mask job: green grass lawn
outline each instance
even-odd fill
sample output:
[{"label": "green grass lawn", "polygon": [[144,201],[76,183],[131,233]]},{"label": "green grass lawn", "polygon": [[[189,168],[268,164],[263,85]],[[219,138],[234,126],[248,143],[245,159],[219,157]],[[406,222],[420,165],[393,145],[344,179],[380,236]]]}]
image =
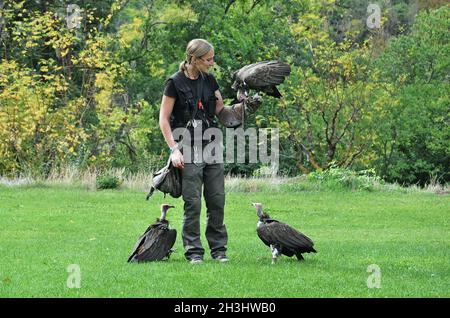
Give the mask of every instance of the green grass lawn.
[{"label": "green grass lawn", "polygon": [[[214,263],[207,254],[203,265],[191,265],[184,259],[181,237],[182,199],[164,198],[159,192],[149,201],[145,201],[145,193],[127,190],[88,191],[80,188],[48,187],[0,187],[0,297],[450,297],[450,196],[430,193],[370,192],[329,192],[227,193],[225,219],[229,234],[228,254],[231,262],[224,264]],[[284,256],[275,265],[271,265],[271,253],[255,234],[257,218],[251,202],[261,202],[272,217],[296,227],[314,240],[318,254],[306,254],[304,263]],[[169,261],[129,265],[126,261],[137,238],[159,215],[159,206],[163,201],[174,204],[176,208],[169,211],[168,218],[178,233],[175,252]],[[79,264],[81,272],[81,288],[67,288],[68,275],[67,267],[71,264]],[[381,288],[367,288],[367,281],[371,273],[366,270],[370,264],[376,264],[381,270]],[[205,228],[205,209],[202,213],[202,232]],[[207,243],[203,235],[202,240],[208,254]]]}]

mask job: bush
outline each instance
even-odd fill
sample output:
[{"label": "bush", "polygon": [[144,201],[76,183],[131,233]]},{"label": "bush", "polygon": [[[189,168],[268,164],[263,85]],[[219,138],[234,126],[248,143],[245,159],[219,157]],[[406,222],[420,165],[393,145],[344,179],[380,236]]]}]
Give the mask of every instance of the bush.
[{"label": "bush", "polygon": [[326,170],[313,172],[308,175],[307,180],[314,183],[319,183],[321,188],[328,188],[333,190],[340,189],[362,190],[371,191],[373,190],[382,183],[381,178],[375,175],[374,169],[364,170],[359,172],[341,168],[333,167]]},{"label": "bush", "polygon": [[104,175],[102,176],[98,176],[96,180],[97,188],[98,189],[114,189],[118,188],[121,184],[122,183],[120,179],[118,177],[110,175]]}]

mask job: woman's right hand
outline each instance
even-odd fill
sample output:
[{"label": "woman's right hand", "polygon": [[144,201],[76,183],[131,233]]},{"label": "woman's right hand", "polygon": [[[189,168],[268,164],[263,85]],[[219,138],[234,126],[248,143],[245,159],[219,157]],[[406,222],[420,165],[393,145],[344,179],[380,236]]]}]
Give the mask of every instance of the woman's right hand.
[{"label": "woman's right hand", "polygon": [[175,168],[183,169],[184,167],[184,160],[183,155],[179,149],[175,149],[171,155],[170,157],[172,163]]}]

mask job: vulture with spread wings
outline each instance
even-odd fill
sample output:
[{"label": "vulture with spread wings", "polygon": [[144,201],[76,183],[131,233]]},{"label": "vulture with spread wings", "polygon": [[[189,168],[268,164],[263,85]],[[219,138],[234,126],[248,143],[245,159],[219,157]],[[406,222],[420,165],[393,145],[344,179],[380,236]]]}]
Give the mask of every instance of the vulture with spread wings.
[{"label": "vulture with spread wings", "polygon": [[276,86],[277,85],[281,84],[290,73],[291,69],[290,65],[280,61],[274,60],[272,61],[264,61],[255,63],[245,66],[233,73],[233,78],[234,82],[231,88],[237,91],[237,99],[241,101],[247,98],[247,90],[251,89],[263,92],[270,96],[280,98],[281,95]]}]

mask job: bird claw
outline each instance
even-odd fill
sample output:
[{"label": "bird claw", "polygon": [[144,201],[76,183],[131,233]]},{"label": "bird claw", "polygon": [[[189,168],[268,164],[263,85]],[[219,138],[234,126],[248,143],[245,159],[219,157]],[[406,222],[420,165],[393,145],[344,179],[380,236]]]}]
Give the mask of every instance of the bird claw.
[{"label": "bird claw", "polygon": [[255,100],[257,100],[262,101],[262,97],[257,93],[255,93],[251,98]]},{"label": "bird claw", "polygon": [[242,95],[239,95],[238,100],[240,102],[246,102],[248,98],[249,97],[244,94],[240,94]]},{"label": "bird claw", "polygon": [[256,111],[260,106],[262,102],[262,97],[257,94],[255,94],[255,95],[248,97],[244,100],[245,108],[247,112],[251,114],[252,113],[256,112]]}]

